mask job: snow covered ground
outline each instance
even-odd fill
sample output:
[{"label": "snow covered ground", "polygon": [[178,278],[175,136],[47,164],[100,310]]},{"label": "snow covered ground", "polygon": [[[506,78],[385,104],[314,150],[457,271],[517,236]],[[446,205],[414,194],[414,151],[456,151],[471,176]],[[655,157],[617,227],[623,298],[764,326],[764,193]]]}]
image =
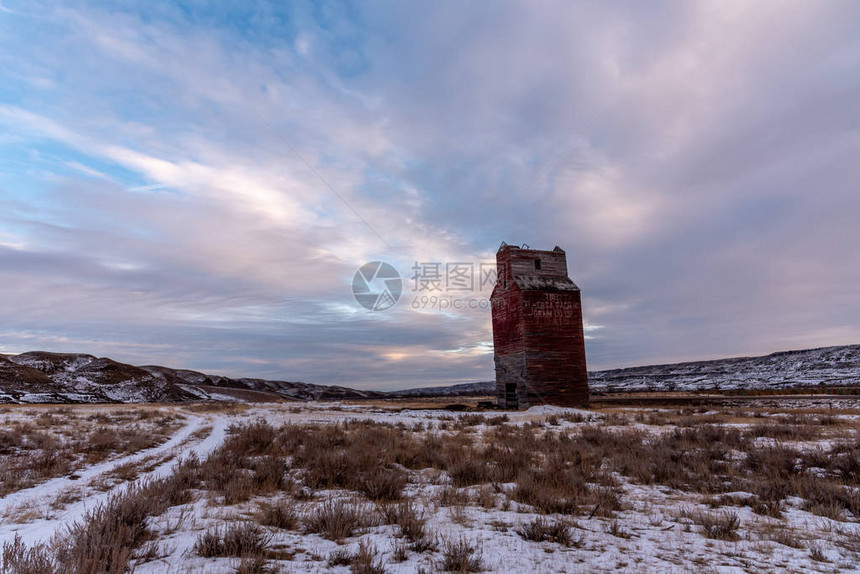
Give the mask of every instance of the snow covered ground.
[{"label": "snow covered ground", "polygon": [[[31,488],[11,493],[0,500],[0,540],[7,540],[17,534],[30,544],[50,541],[53,535],[75,522],[82,519],[86,511],[102,503],[112,496],[128,488],[130,482],[120,482],[105,489],[105,483],[99,479],[110,477],[115,470],[127,465],[143,463],[155,463],[153,468],[137,475],[137,481],[162,476],[170,472],[175,460],[186,457],[192,453],[204,457],[222,442],[229,418],[187,414],[187,422],[166,442],[156,447],[94,465],[73,474],[49,480]],[[15,520],[23,516],[25,521]]]},{"label": "snow covered ground", "polygon": [[660,391],[690,392],[751,390],[760,391],[777,391],[788,388],[825,386],[830,387],[856,387],[860,382],[860,345],[780,352],[760,357],[746,357],[661,365],[653,365],[593,372],[589,372],[589,384],[592,391],[610,393]]},{"label": "snow covered ground", "polygon": [[[202,557],[195,545],[212,528],[255,523],[261,506],[286,500],[298,518],[291,528],[264,527],[267,569],[285,572],[350,572],[349,559],[362,546],[373,550],[374,562],[385,572],[439,571],[450,547],[462,542],[487,572],[649,572],[850,571],[860,569],[860,515],[815,511],[803,499],[788,496],[779,517],[758,513],[742,502],[754,494],[737,492],[703,495],[697,488],[671,487],[657,481],[647,484],[615,471],[605,473],[618,497],[617,508],[580,509],[572,513],[541,513],[511,496],[516,483],[481,482],[456,488],[445,469],[409,470],[403,496],[417,507],[435,547],[421,551],[407,548],[399,527],[382,519],[384,505],[344,489],[289,490],[256,494],[248,500],[231,504],[200,486],[190,502],[170,507],[165,513],[147,519],[154,536],[138,554],[135,572],[235,572],[243,562],[239,557]],[[536,407],[524,412],[479,415],[432,410],[402,410],[381,404],[304,403],[259,405],[208,411],[188,405],[171,407],[185,420],[169,440],[153,448],[108,460],[67,476],[58,477],[0,498],[0,544],[12,542],[18,535],[27,546],[46,542],[84,519],[86,512],[129,488],[133,481],[116,481],[116,470],[138,465],[137,482],[169,475],[178,461],[194,455],[204,460],[224,442],[230,425],[263,420],[276,429],[284,424],[331,426],[346,421],[363,421],[425,437],[435,435],[480,444],[506,425],[542,435],[577,436],[591,429],[649,437],[667,436],[680,427],[693,429],[708,425],[757,433],[754,444],[766,450],[778,443],[812,452],[857,443],[860,408],[797,415],[772,409],[725,412],[630,409],[597,411]],[[331,500],[342,500],[362,514],[362,525],[338,542],[301,527],[306,517]],[[566,525],[570,541],[527,541],[521,531],[537,519]],[[15,417],[27,416],[27,407],[16,407]],[[725,518],[732,518],[726,532],[718,531]],[[727,454],[727,460],[745,455],[737,452]],[[378,445],[366,444],[372,456]],[[678,451],[679,458],[693,455]]]}]

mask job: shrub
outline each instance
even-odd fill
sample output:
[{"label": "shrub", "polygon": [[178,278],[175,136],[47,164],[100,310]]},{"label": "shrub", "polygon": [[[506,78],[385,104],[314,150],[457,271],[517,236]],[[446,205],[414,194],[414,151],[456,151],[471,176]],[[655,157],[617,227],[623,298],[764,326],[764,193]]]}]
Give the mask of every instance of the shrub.
[{"label": "shrub", "polygon": [[363,540],[360,541],[358,550],[352,558],[350,565],[350,570],[351,574],[384,574],[385,570],[381,558],[377,558],[377,549],[370,543]]},{"label": "shrub", "polygon": [[379,469],[374,472],[370,472],[362,473],[357,479],[356,490],[364,494],[370,499],[375,501],[386,500],[397,500],[401,498],[403,489],[406,484],[406,478],[403,472],[395,469]]},{"label": "shrub", "polygon": [[803,548],[803,543],[801,539],[793,529],[782,526],[769,526],[764,529],[765,530],[763,538],[792,548]]},{"label": "shrub", "polygon": [[607,533],[620,538],[627,539],[631,538],[632,534],[621,525],[617,520],[613,520],[607,528]]},{"label": "shrub", "polygon": [[448,474],[452,481],[452,484],[457,487],[463,487],[490,481],[491,479],[489,466],[485,461],[470,457],[470,453],[463,453],[453,460],[447,470]]},{"label": "shrub", "polygon": [[356,552],[351,552],[345,548],[340,548],[336,549],[329,554],[328,561],[328,566],[349,566],[351,574],[383,574],[385,571],[381,558],[377,558],[378,553],[376,547],[371,543],[361,539]]},{"label": "shrub", "polygon": [[395,540],[393,545],[392,560],[395,562],[402,562],[407,561],[409,556],[408,552],[409,548],[406,542],[401,540]]},{"label": "shrub", "polygon": [[203,557],[223,557],[227,556],[236,557],[263,556],[271,540],[271,535],[258,526],[250,523],[233,523],[214,527],[199,535],[193,548],[194,552]]},{"label": "shrub", "polygon": [[610,486],[602,486],[592,490],[592,493],[596,500],[595,510],[594,513],[600,516],[608,517],[612,517],[614,513],[622,508],[621,499],[619,495],[619,488]]},{"label": "shrub", "polygon": [[20,536],[16,534],[14,541],[3,543],[2,554],[2,563],[0,563],[0,571],[4,574],[53,574],[57,571],[45,545],[39,545],[28,548],[23,542]]},{"label": "shrub", "polygon": [[307,533],[317,533],[328,539],[338,541],[353,535],[363,524],[359,511],[351,504],[340,501],[327,501],[318,506],[304,517],[304,528]]},{"label": "shrub", "polygon": [[513,495],[515,501],[534,506],[537,510],[546,513],[572,514],[576,512],[579,504],[589,499],[590,491],[582,476],[570,470],[548,465],[541,469],[530,469],[521,473],[517,480]]},{"label": "shrub", "polygon": [[523,524],[516,532],[523,538],[527,540],[539,542],[548,541],[557,543],[566,546],[574,545],[574,541],[571,528],[568,524],[562,521],[550,521],[541,517],[538,517],[530,522]]},{"label": "shrub", "polygon": [[466,539],[462,537],[456,541],[446,540],[443,545],[440,569],[447,572],[468,573],[482,571],[484,564],[478,545],[470,542]]},{"label": "shrub", "polygon": [[260,525],[275,527],[280,529],[289,530],[295,529],[298,524],[299,518],[295,509],[290,503],[285,500],[280,500],[274,503],[260,503],[256,516],[257,521]]},{"label": "shrub", "polygon": [[381,507],[380,511],[384,519],[387,524],[394,524],[400,527],[400,535],[412,543],[425,537],[425,533],[426,518],[416,507],[412,502],[408,501],[397,504],[392,504]]},{"label": "shrub", "polygon": [[776,518],[782,518],[782,504],[781,500],[770,500],[756,496],[749,500],[752,511],[760,515]]},{"label": "shrub", "polygon": [[420,554],[429,551],[436,551],[439,545],[437,535],[432,533],[426,533],[412,541],[409,546],[411,550]]},{"label": "shrub", "polygon": [[255,493],[266,493],[281,489],[284,485],[285,481],[285,462],[282,458],[275,456],[262,456],[254,461],[251,465],[253,472],[253,480]]},{"label": "shrub", "polygon": [[234,574],[268,574],[279,570],[273,570],[267,567],[266,560],[263,556],[247,556],[242,559]]},{"label": "shrub", "polygon": [[248,501],[256,493],[253,477],[242,469],[231,472],[223,485],[221,489],[223,496],[225,505],[232,505]]},{"label": "shrub", "polygon": [[126,571],[134,553],[151,535],[147,525],[147,517],[159,515],[172,505],[186,502],[190,497],[189,489],[195,470],[196,460],[191,459],[176,466],[173,473],[165,478],[136,484],[86,513],[82,521],[74,524],[53,545],[56,555],[51,557],[44,546],[40,545],[27,549],[20,540],[4,545],[4,568],[17,574],[36,573],[50,561],[55,572],[98,572],[102,574],[122,573]]},{"label": "shrub", "polygon": [[738,539],[737,531],[740,525],[739,517],[737,513],[728,511],[717,513],[683,511],[682,515],[690,519],[702,528],[703,535],[712,539],[732,541]]},{"label": "shrub", "polygon": [[809,542],[809,555],[812,560],[819,562],[831,562],[827,558],[823,551],[822,546],[817,542]]},{"label": "shrub", "polygon": [[252,422],[241,425],[232,425],[228,430],[228,435],[223,444],[221,449],[248,456],[263,455],[271,452],[278,431],[263,419],[258,419]]},{"label": "shrub", "polygon": [[161,481],[133,487],[121,494],[113,496],[108,502],[87,513],[82,522],[72,526],[59,547],[56,558],[71,572],[98,572],[112,574],[125,572],[132,557],[132,551],[143,543],[150,535],[147,525],[147,517],[162,514],[167,507],[167,502],[157,495]]},{"label": "shrub", "polygon": [[352,558],[352,554],[346,547],[339,547],[330,552],[327,562],[329,566],[348,566],[351,562]]},{"label": "shrub", "polygon": [[856,490],[839,485],[825,478],[806,474],[794,478],[791,482],[794,491],[806,501],[803,506],[804,509],[814,514],[837,520],[845,520],[844,511],[850,511],[855,517],[860,515],[860,494]]}]

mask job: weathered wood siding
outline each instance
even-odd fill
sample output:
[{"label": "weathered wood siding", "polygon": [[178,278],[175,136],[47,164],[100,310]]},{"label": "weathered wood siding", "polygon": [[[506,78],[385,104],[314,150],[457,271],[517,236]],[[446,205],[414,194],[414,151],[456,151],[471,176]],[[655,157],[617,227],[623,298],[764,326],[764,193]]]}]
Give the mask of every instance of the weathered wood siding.
[{"label": "weathered wood siding", "polygon": [[588,406],[588,387],[580,291],[567,275],[566,255],[562,250],[546,251],[523,249],[504,245],[497,254],[498,281],[491,297],[498,404],[504,408],[524,408],[537,404],[549,404],[563,406]]}]

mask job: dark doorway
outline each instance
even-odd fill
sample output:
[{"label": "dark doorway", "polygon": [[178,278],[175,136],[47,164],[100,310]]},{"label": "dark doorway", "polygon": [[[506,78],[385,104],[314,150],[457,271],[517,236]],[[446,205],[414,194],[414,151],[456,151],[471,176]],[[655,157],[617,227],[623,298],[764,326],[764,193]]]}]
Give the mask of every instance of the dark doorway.
[{"label": "dark doorway", "polygon": [[508,408],[518,408],[517,383],[505,383],[505,406]]}]

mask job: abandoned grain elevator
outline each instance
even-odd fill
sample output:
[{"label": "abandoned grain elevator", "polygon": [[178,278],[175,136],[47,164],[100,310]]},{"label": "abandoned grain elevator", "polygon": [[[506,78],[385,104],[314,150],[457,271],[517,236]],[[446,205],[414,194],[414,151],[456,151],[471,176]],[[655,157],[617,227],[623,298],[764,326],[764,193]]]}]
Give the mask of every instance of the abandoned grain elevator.
[{"label": "abandoned grain elevator", "polygon": [[517,247],[502,243],[497,255],[497,281],[491,296],[493,337],[498,406],[507,409],[523,409],[542,404],[570,407],[587,407],[589,398],[580,289],[569,277],[565,252],[557,245],[551,252]]}]

